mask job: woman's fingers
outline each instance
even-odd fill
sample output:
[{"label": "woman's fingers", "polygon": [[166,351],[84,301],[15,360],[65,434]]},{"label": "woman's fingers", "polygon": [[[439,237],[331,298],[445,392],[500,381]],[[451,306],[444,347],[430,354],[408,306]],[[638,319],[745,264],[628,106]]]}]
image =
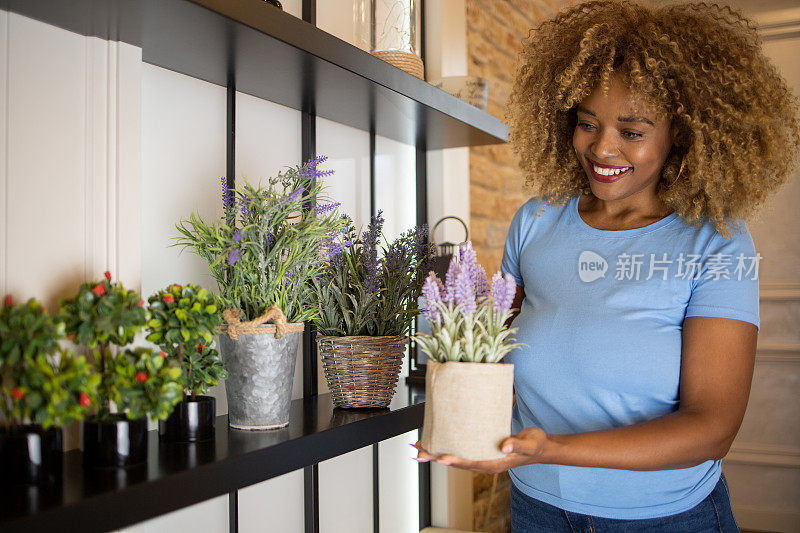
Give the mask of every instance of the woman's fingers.
[{"label": "woman's fingers", "polygon": [[501,446],[501,451],[507,454],[514,453],[535,456],[539,454],[541,450],[544,438],[546,438],[546,434],[539,428],[526,428],[525,430],[504,440]]},{"label": "woman's fingers", "polygon": [[418,450],[418,454],[416,458],[413,458],[418,462],[428,462],[431,460],[435,459],[433,456],[423,449],[421,445],[421,441],[418,441],[414,444],[409,444]]}]

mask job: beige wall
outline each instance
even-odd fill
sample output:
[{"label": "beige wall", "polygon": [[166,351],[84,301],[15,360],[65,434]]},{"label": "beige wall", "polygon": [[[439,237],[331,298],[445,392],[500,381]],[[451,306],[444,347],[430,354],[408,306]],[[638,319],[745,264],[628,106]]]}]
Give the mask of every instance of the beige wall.
[{"label": "beige wall", "polygon": [[[763,257],[760,270],[761,303],[761,323],[751,395],[744,421],[729,454],[723,462],[723,469],[729,481],[736,518],[742,528],[767,531],[800,532],[800,327],[800,235],[797,231],[800,226],[800,172],[796,172],[785,187],[766,205],[759,220],[749,224],[756,248]],[[757,20],[764,43],[763,50],[800,97],[800,8],[797,3],[780,0],[761,2],[738,0],[735,4]]]}]

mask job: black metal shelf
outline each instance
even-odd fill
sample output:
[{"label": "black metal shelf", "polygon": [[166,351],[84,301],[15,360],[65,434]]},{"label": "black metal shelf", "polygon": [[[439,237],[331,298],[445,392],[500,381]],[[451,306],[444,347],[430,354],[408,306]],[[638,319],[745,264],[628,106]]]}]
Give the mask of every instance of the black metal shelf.
[{"label": "black metal shelf", "polygon": [[145,62],[223,86],[233,85],[239,91],[299,110],[312,100],[315,115],[412,145],[433,149],[501,143],[507,141],[507,127],[494,117],[315,27],[260,0],[123,0],[63,2],[59,0],[0,0],[0,7],[83,34],[118,40],[141,46]]},{"label": "black metal shelf", "polygon": [[280,430],[251,432],[228,429],[226,416],[218,416],[215,440],[194,444],[160,444],[156,430],[149,432],[148,463],[139,468],[83,470],[78,449],[64,454],[63,480],[60,486],[49,489],[19,488],[7,489],[0,499],[0,531],[7,532],[53,531],[86,533],[107,531],[129,525],[240,489],[410,431],[423,425],[424,388],[409,387],[401,382],[392,403],[388,409],[353,410],[333,408],[330,394],[292,401],[290,425]]}]

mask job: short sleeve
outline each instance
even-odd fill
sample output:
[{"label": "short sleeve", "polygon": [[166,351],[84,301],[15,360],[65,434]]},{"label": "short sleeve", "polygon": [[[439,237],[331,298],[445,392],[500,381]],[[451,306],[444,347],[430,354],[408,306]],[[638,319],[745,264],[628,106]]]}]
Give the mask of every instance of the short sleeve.
[{"label": "short sleeve", "polygon": [[520,266],[520,259],[522,244],[522,229],[526,218],[525,213],[528,204],[526,203],[518,209],[513,218],[507,235],[501,265],[501,272],[504,274],[511,274],[514,278],[518,286],[524,287]]},{"label": "short sleeve", "polygon": [[761,258],[756,252],[752,238],[744,221],[739,221],[732,231],[731,239],[726,239],[715,232],[704,255],[700,274],[695,281],[684,317],[696,316],[735,319],[752,323],[760,328],[758,266]]}]

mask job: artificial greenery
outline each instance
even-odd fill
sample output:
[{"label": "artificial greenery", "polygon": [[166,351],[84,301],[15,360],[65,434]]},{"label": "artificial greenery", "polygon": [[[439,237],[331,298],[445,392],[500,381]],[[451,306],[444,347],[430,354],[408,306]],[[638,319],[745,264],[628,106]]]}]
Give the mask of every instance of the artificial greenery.
[{"label": "artificial greenery", "polygon": [[7,297],[0,312],[0,397],[0,408],[6,423],[17,425],[28,423],[41,425],[45,428],[64,425],[72,420],[82,418],[93,402],[93,397],[99,378],[92,373],[91,366],[83,356],[76,357],[74,352],[59,348],[58,341],[65,338],[65,329],[63,323],[49,316],[38,300],[30,299],[26,304],[14,305],[11,297]]},{"label": "artificial greenery", "polygon": [[146,325],[147,313],[143,301],[137,292],[125,289],[121,283],[112,283],[110,273],[106,272],[104,280],[82,283],[78,292],[73,298],[68,298],[61,301],[61,314],[71,341],[94,348],[111,344],[123,346],[132,342],[135,336]]},{"label": "artificial greenery", "polygon": [[321,179],[333,173],[316,169],[327,158],[318,157],[299,166],[282,171],[263,186],[255,186],[245,180],[243,189],[229,190],[222,178],[224,214],[219,218],[208,223],[195,213],[177,225],[179,234],[176,245],[191,249],[207,261],[212,275],[219,287],[221,304],[226,308],[238,308],[243,312],[245,320],[252,320],[264,314],[271,305],[277,305],[291,323],[314,319],[319,311],[313,289],[308,282],[320,274],[321,266],[318,260],[321,247],[343,231],[343,222],[336,212],[337,204],[329,202]]},{"label": "artificial greenery", "polygon": [[350,220],[346,218],[347,228],[342,238],[327,245],[322,275],[313,280],[321,316],[316,321],[319,334],[337,336],[393,336],[406,334],[418,313],[417,301],[424,278],[425,267],[434,252],[433,245],[426,241],[427,226],[420,226],[408,231],[379,251],[379,241],[384,240],[382,234],[383,219],[380,210],[370,221],[366,232],[359,234]]},{"label": "artificial greenery", "polygon": [[424,283],[425,315],[431,325],[432,335],[420,333],[414,336],[416,343],[431,358],[438,362],[455,361],[487,363],[497,363],[512,350],[521,345],[513,343],[511,337],[517,329],[509,329],[506,323],[513,313],[511,308],[517,287],[514,278],[509,274],[503,276],[498,272],[493,278],[490,292],[487,284],[485,271],[478,263],[471,242],[466,242],[452,258],[444,285],[432,271]]},{"label": "artificial greenery", "polygon": [[216,327],[221,323],[215,296],[206,289],[190,284],[184,286],[173,284],[153,295],[148,300],[151,316],[147,324],[149,333],[147,340],[159,345],[168,357],[176,359],[183,370],[182,380],[187,394],[193,397],[203,393],[223,379],[227,378],[227,373],[217,351],[211,347]]},{"label": "artificial greenery", "polygon": [[[106,271],[104,280],[83,283],[75,296],[61,301],[61,313],[69,339],[93,349],[94,361],[94,371],[99,378],[96,394],[99,404],[96,419],[103,421],[113,420],[116,413],[131,419],[140,419],[148,416],[153,419],[165,419],[182,396],[181,368],[162,357],[161,352],[145,348],[125,349],[126,345],[134,341],[135,335],[143,330],[148,318],[148,313],[138,293],[125,289],[121,283],[112,283],[110,273]],[[117,348],[116,354],[111,349],[114,344]]]},{"label": "artificial greenery", "polygon": [[[128,419],[140,419],[148,416],[156,421],[166,419],[171,413],[174,407],[183,397],[183,389],[181,379],[182,372],[180,367],[172,365],[161,353],[145,348],[139,347],[134,349],[126,349],[113,356],[109,353],[106,358],[107,366],[100,389],[115,404],[117,411],[125,414]],[[98,418],[105,418],[111,415],[101,409]]]}]

